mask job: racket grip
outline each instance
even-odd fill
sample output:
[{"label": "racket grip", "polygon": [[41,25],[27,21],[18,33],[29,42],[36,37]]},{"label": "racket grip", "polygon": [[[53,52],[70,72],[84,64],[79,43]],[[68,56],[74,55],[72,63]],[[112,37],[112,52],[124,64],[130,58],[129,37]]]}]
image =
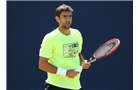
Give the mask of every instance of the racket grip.
[{"label": "racket grip", "polygon": [[81,66],[74,71],[80,71],[84,68]]}]

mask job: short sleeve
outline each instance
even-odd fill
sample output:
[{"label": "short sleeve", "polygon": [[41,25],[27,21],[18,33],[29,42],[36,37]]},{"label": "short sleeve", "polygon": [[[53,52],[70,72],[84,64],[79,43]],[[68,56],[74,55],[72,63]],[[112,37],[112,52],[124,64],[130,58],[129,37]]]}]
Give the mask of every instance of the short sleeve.
[{"label": "short sleeve", "polygon": [[83,39],[81,34],[80,32],[79,43],[79,48],[78,52],[79,54],[82,50]]},{"label": "short sleeve", "polygon": [[47,58],[51,58],[52,54],[53,44],[53,40],[51,36],[52,35],[47,34],[44,38],[41,44],[41,47],[39,52],[39,56],[41,56]]}]

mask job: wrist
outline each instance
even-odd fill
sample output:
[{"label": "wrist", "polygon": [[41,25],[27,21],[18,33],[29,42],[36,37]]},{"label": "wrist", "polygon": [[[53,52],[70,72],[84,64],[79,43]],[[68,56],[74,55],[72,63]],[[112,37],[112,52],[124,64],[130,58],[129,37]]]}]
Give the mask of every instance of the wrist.
[{"label": "wrist", "polygon": [[61,75],[66,76],[67,70],[62,68],[57,68],[57,70],[56,74],[57,74]]}]

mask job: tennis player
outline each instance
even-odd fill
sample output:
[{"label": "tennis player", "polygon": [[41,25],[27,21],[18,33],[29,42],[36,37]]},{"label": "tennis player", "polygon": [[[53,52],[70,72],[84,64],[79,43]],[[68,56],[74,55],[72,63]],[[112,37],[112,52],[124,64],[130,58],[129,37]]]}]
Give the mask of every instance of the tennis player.
[{"label": "tennis player", "polygon": [[39,59],[39,69],[44,71],[47,72],[48,78],[47,76],[46,82],[45,80],[47,86],[46,86],[45,90],[82,90],[82,88],[80,82],[80,75],[82,70],[80,71],[75,71],[75,69],[76,69],[82,65],[83,65],[83,69],[87,69],[89,68],[91,64],[87,62],[84,59],[81,53],[83,40],[80,32],[79,31],[79,30],[72,28],[70,28],[70,26],[72,22],[72,17],[73,9],[69,6],[64,4],[56,8],[56,14],[55,18],[59,25],[59,27],[50,32],[51,33],[46,34],[42,41],[41,46],[39,53],[40,58]]}]

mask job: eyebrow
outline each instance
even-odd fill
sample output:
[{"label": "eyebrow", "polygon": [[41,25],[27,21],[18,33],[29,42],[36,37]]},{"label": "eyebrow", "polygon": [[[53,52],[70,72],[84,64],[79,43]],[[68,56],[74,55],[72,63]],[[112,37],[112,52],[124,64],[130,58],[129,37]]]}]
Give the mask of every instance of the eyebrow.
[{"label": "eyebrow", "polygon": [[63,15],[64,17],[68,16],[71,17],[73,15]]}]

